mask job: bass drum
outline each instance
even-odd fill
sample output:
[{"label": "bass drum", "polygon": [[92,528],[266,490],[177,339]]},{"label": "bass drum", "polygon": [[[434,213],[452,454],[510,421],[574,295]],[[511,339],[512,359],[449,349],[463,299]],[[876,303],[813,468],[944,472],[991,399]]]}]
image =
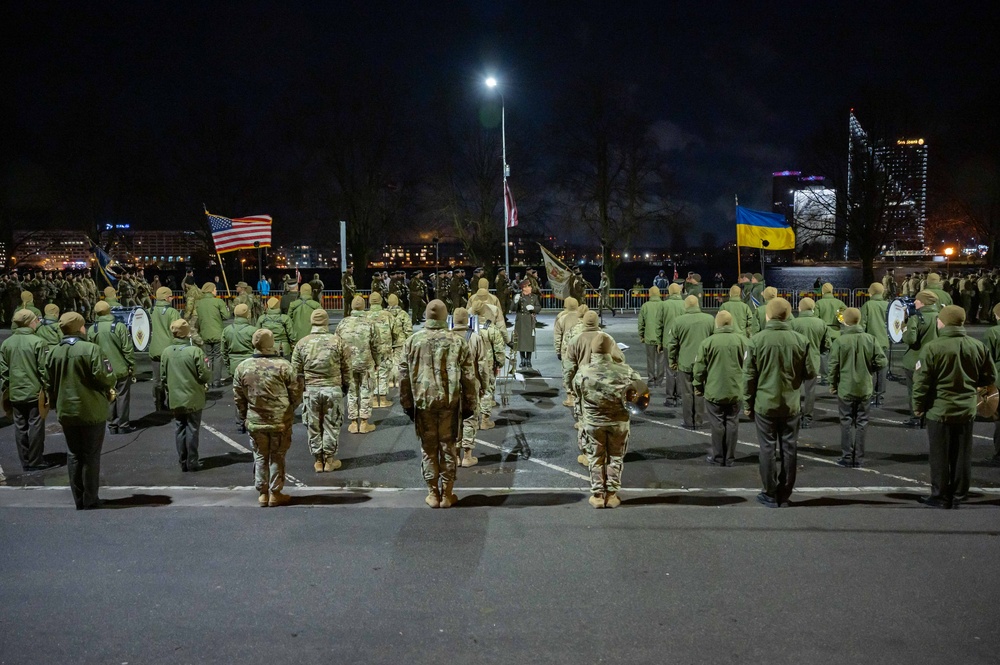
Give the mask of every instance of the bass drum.
[{"label": "bass drum", "polygon": [[150,320],[148,314],[140,307],[122,307],[111,309],[111,313],[116,320],[125,324],[129,332],[134,347],[136,351],[142,352],[147,350],[149,344],[151,332]]},{"label": "bass drum", "polygon": [[908,297],[902,297],[894,300],[890,303],[887,314],[887,323],[886,321],[888,335],[892,342],[898,343],[902,341],[903,332],[906,326],[906,320],[916,312],[913,299]]}]

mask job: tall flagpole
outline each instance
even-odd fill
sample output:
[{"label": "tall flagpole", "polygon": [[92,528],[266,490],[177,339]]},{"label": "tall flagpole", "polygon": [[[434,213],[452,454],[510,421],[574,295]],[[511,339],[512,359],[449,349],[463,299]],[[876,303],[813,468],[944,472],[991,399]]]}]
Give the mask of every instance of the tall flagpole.
[{"label": "tall flagpole", "polygon": [[[230,288],[228,284],[227,276],[225,270],[224,263],[220,253],[215,245],[214,236],[213,237],[213,245],[216,249],[216,253],[219,263],[222,274],[223,280],[226,290],[226,294],[229,295],[230,293]],[[210,214],[203,202],[203,208],[207,218]]]},{"label": "tall flagpole", "polygon": [[500,93],[502,106],[502,150],[503,172],[503,190],[504,212],[504,236],[505,258],[505,266],[506,274],[510,276],[509,251],[509,237],[510,215],[508,199],[508,188],[507,179],[509,175],[509,167],[506,160],[505,137],[505,102],[502,93]]},{"label": "tall flagpole", "polygon": [[[742,276],[741,263],[741,252],[739,242],[739,235],[737,230],[736,248],[737,252],[737,264],[738,268],[737,279],[738,284],[740,274]],[[738,194],[734,195],[736,208],[738,208]],[[738,211],[736,216],[738,217]],[[737,220],[737,226],[738,224],[738,219]]]}]

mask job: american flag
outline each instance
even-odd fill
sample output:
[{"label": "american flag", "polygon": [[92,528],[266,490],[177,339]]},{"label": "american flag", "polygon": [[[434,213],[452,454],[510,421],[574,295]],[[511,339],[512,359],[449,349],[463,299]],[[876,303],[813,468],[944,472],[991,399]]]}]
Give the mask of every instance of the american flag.
[{"label": "american flag", "polygon": [[221,253],[244,249],[254,249],[254,242],[259,242],[259,247],[270,247],[272,218],[268,215],[259,215],[242,218],[231,219],[207,213],[209,225],[217,252]]},{"label": "american flag", "polygon": [[518,214],[516,205],[506,179],[505,178],[504,183],[505,208],[507,213],[506,228],[512,228],[518,226]]}]

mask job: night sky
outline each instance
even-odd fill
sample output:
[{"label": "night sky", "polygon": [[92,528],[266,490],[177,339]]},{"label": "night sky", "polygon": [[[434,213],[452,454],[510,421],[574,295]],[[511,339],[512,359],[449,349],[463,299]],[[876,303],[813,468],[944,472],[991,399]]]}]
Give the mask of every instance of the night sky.
[{"label": "night sky", "polygon": [[[696,2],[422,2],[8,2],[3,10],[6,135],[3,145],[5,207],[13,200],[44,208],[44,199],[63,188],[68,163],[83,171],[124,173],[156,172],[163,188],[176,168],[198,169],[199,163],[152,167],[176,146],[197,133],[198,118],[225,110],[251,133],[276,139],[247,145],[245,158],[265,168],[305,173],[295,152],[273,147],[296,116],[284,110],[322,103],[317,87],[352,85],[351,93],[362,97],[372,76],[390,79],[408,118],[416,151],[435,143],[437,99],[442,90],[486,98],[482,77],[494,73],[504,85],[512,178],[522,161],[533,164],[532,187],[546,187],[544,143],[537,138],[561,131],[558,98],[575,81],[598,69],[633,90],[649,112],[650,126],[676,175],[676,198],[685,203],[691,222],[729,238],[734,193],[746,205],[769,208],[771,171],[809,168],[807,145],[822,127],[847,122],[847,109],[855,105],[861,122],[883,110],[864,106],[889,103],[901,108],[907,124],[896,132],[922,136],[930,144],[932,177],[936,165],[956,163],[979,152],[998,152],[996,106],[991,95],[999,82],[995,39],[998,15],[995,3],[889,2]],[[132,203],[107,215],[162,229],[174,225],[181,205],[199,209],[201,200],[165,203],[162,191],[145,206]],[[280,223],[298,224],[301,206],[278,190],[242,209],[218,211],[233,215],[271,212]]]}]

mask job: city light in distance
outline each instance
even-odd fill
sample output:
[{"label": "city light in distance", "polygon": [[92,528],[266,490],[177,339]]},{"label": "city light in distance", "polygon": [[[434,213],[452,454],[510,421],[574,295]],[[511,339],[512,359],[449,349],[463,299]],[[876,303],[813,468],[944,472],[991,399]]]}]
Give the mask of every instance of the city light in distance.
[{"label": "city light in distance", "polygon": [[498,83],[495,77],[489,76],[491,77],[486,78],[485,82],[486,86],[492,88],[496,87]]}]

